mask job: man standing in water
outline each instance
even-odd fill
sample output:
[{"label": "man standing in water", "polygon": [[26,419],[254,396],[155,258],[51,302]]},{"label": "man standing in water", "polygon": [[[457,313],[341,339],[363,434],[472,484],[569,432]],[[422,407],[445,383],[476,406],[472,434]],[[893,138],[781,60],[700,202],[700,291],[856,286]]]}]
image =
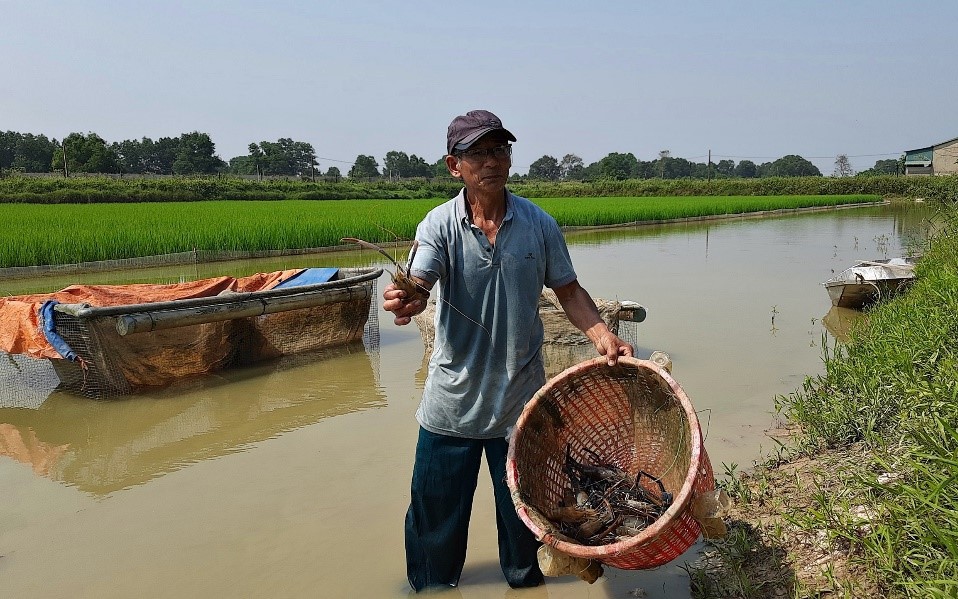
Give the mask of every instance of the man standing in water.
[{"label": "man standing in water", "polygon": [[[613,365],[621,355],[633,356],[633,348],[609,330],[588,292],[579,285],[563,236],[555,220],[533,203],[506,190],[514,136],[491,111],[477,110],[455,117],[448,127],[446,167],[465,186],[458,196],[430,211],[417,228],[418,249],[409,273],[425,288],[439,287],[435,324],[435,340],[422,399],[416,415],[420,428],[412,480],[411,503],[404,522],[408,581],[416,591],[435,586],[457,587],[465,561],[469,520],[483,451],[493,482],[501,570],[512,588],[540,585],[544,579],[536,561],[538,542],[517,516],[506,482],[505,469],[509,435],[525,404],[546,381],[542,356],[543,326],[538,314],[539,297],[544,285],[554,290],[569,320],[593,342],[597,351]],[[407,298],[404,292],[391,283],[383,290],[384,309],[394,313],[396,325],[406,325],[427,306],[424,300]]]}]

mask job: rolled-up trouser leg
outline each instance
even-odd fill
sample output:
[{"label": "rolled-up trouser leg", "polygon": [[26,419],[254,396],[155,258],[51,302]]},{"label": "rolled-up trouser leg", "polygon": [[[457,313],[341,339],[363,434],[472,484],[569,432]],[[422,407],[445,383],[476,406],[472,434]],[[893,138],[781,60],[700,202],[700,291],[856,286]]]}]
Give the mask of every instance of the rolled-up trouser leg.
[{"label": "rolled-up trouser leg", "polygon": [[506,480],[505,466],[509,443],[504,439],[493,439],[485,441],[486,461],[492,478],[496,507],[500,566],[509,585],[514,588],[539,586],[544,579],[537,560],[537,551],[540,545],[533,534],[518,516]]},{"label": "rolled-up trouser leg", "polygon": [[469,522],[482,454],[482,441],[434,434],[420,427],[411,487],[411,502],[405,519],[405,539],[408,581],[416,591],[433,586],[454,586],[458,584],[465,560]]}]

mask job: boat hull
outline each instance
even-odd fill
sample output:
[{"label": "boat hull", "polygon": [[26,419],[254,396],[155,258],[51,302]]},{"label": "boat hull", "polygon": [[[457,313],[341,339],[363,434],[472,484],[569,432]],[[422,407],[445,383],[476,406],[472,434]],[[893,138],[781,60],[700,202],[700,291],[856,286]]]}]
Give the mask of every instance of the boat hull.
[{"label": "boat hull", "polygon": [[893,296],[907,288],[914,280],[914,258],[897,258],[896,259],[860,262],[823,283],[828,293],[833,306],[845,308],[860,309]]},{"label": "boat hull", "polygon": [[378,269],[341,269],[336,279],[321,284],[168,302],[99,308],[82,305],[59,304],[53,308],[56,331],[78,356],[76,360],[50,359],[60,382],[60,388],[98,399],[130,394],[148,388],[164,387],[187,377],[211,374],[231,367],[250,364],[264,360],[359,342],[363,337],[371,312],[376,280],[382,271]]},{"label": "boat hull", "polygon": [[900,291],[911,283],[911,279],[901,279],[897,280],[888,280],[858,284],[835,284],[826,286],[833,306],[845,308],[860,309],[877,302],[881,299],[889,297]]}]

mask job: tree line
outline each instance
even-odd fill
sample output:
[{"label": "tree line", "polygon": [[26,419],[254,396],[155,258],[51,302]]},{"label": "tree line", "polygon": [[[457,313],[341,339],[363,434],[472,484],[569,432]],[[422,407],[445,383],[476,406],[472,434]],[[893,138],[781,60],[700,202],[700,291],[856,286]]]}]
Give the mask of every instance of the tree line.
[{"label": "tree line", "polygon": [[215,146],[208,134],[198,132],[186,133],[174,138],[166,137],[155,140],[145,137],[140,140],[128,140],[110,143],[95,133],[71,133],[61,141],[41,135],[26,134],[10,131],[0,132],[0,173],[12,171],[30,173],[61,172],[67,176],[71,173],[148,174],[164,175],[215,174],[225,168],[225,163],[215,155]]},{"label": "tree line", "polygon": [[[632,153],[611,153],[594,163],[587,165],[577,155],[567,154],[560,160],[548,155],[543,156],[530,165],[528,175],[530,179],[552,181],[575,180],[589,181],[600,180],[651,179],[687,179],[789,177],[822,176],[821,171],[813,164],[799,155],[788,155],[773,161],[758,164],[746,159],[736,163],[732,160],[724,159],[717,162],[700,163],[677,157],[672,157],[668,150],[662,150],[657,159],[649,161],[638,160]],[[896,160],[878,160],[874,167],[857,175],[903,174],[903,158]],[[834,176],[843,177],[855,175],[847,156],[842,154],[836,157]]]},{"label": "tree line", "polygon": [[[226,174],[262,177],[296,177],[308,180],[338,180],[344,176],[337,166],[321,170],[315,150],[310,143],[286,138],[249,144],[247,154],[225,161],[216,155],[214,143],[208,134],[196,131],[154,140],[147,138],[109,143],[95,133],[71,133],[61,141],[41,135],[0,130],[0,176],[11,172],[34,173],[61,172],[67,177],[71,173],[160,175],[203,175]],[[577,154],[567,154],[560,159],[546,154],[531,164],[526,175],[513,174],[513,180],[560,181],[582,181],[648,179],[696,179],[822,176],[821,170],[800,155],[787,155],[776,160],[759,164],[747,159],[736,162],[728,159],[703,163],[672,156],[668,150],[662,150],[654,160],[641,161],[631,153],[611,153],[587,166]],[[374,156],[359,154],[344,175],[357,180],[383,179],[392,181],[412,178],[451,179],[442,156],[432,163],[416,155],[394,150],[386,153],[381,167]],[[846,155],[836,156],[834,176],[902,174],[904,160],[878,160],[871,169],[854,174]]]}]

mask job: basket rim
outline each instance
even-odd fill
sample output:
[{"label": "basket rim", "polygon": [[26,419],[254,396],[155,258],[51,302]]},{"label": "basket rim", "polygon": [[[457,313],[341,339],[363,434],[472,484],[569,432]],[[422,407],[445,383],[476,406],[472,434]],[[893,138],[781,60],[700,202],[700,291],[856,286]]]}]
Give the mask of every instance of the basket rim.
[{"label": "basket rim", "polygon": [[529,509],[520,497],[518,468],[516,464],[515,447],[524,434],[524,427],[532,412],[552,388],[569,377],[593,370],[609,367],[607,358],[602,356],[582,362],[566,369],[551,379],[537,391],[525,406],[510,436],[506,467],[507,483],[518,515],[539,541],[571,556],[599,560],[630,553],[641,546],[648,545],[684,514],[694,494],[694,486],[698,476],[704,449],[698,418],[693,405],[681,386],[674,380],[669,372],[654,362],[627,356],[618,357],[618,365],[651,370],[663,378],[670,387],[685,413],[691,441],[691,451],[689,467],[680,490],[674,497],[672,505],[652,524],[637,535],[616,543],[594,546],[564,541],[539,527],[529,515]]}]

